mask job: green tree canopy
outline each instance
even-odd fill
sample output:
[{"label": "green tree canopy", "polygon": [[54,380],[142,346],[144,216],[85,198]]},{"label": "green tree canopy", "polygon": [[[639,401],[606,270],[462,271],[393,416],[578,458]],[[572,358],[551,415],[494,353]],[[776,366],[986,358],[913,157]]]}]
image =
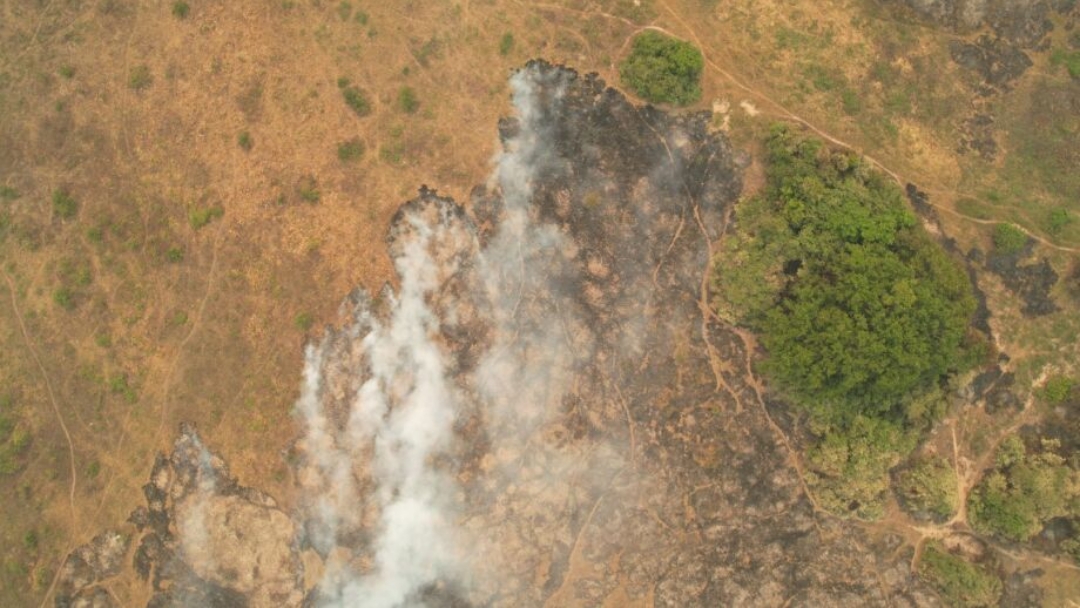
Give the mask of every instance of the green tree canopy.
[{"label": "green tree canopy", "polygon": [[689,43],[669,37],[654,31],[646,31],[635,37],[630,55],[620,64],[620,75],[623,83],[645,100],[655,103],[670,103],[685,105],[698,100],[701,95],[700,78],[704,65],[703,57],[699,50]]},{"label": "green tree canopy", "polygon": [[769,354],[761,368],[787,395],[810,412],[819,428],[846,428],[858,416],[886,417],[898,422],[910,418],[907,406],[920,394],[934,387],[949,371],[964,366],[963,347],[975,305],[967,275],[923,231],[903,201],[900,190],[850,153],[828,151],[817,141],[798,137],[779,126],[768,139],[767,187],[760,196],[742,202],[737,210],[738,231],[727,245],[726,257],[718,261],[716,284],[723,314],[756,330]]}]

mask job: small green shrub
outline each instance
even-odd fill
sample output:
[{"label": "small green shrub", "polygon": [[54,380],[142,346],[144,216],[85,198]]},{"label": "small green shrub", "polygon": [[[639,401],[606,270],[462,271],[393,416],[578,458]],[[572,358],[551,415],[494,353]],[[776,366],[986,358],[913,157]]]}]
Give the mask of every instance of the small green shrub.
[{"label": "small green shrub", "polygon": [[341,21],[348,21],[351,17],[353,8],[350,2],[344,0],[338,4],[337,11],[338,15]]},{"label": "small green shrub", "polygon": [[363,155],[365,151],[365,146],[362,140],[358,137],[354,137],[339,144],[337,150],[337,157],[343,162],[353,162],[359,160]]},{"label": "small green shrub", "polygon": [[253,146],[253,140],[251,134],[246,130],[241,132],[238,136],[237,140],[239,147],[245,151],[250,151]]},{"label": "small green shrub", "polygon": [[649,30],[635,37],[630,55],[620,64],[620,76],[624,84],[645,100],[655,103],[673,103],[677,105],[685,105],[697,101],[701,97],[700,79],[704,66],[704,59],[699,50],[689,43]]},{"label": "small green shrub", "polygon": [[1074,51],[1070,52],[1059,48],[1054,50],[1051,56],[1051,64],[1055,66],[1064,65],[1072,78],[1080,78],[1080,51]]},{"label": "small green shrub", "polygon": [[31,529],[24,534],[23,543],[24,548],[30,551],[35,551],[39,545],[39,539],[36,530]]},{"label": "small green shrub", "polygon": [[841,94],[842,105],[845,113],[852,116],[860,113],[862,109],[862,103],[858,93],[851,89],[844,89]]},{"label": "small green shrub", "polygon": [[313,326],[314,318],[310,312],[300,312],[294,319],[295,326],[302,331],[308,331]]},{"label": "small green shrub", "polygon": [[128,82],[129,87],[136,91],[141,91],[151,86],[153,82],[153,76],[148,65],[142,64],[131,69]]},{"label": "small green shrub", "polygon": [[1067,209],[1063,208],[1056,208],[1051,211],[1048,218],[1048,226],[1047,228],[1050,233],[1055,235],[1061,232],[1067,225],[1071,223],[1073,219]]},{"label": "small green shrub", "polygon": [[918,573],[921,578],[934,587],[949,606],[969,608],[997,606],[1003,589],[1002,583],[998,577],[982,568],[948,552],[935,542],[929,544],[925,547],[918,565]]},{"label": "small green shrub", "polygon": [[419,101],[416,95],[415,90],[410,87],[406,86],[400,89],[398,95],[397,100],[399,108],[404,112],[410,114],[415,113],[419,107]]},{"label": "small green shrub", "polygon": [[69,311],[74,309],[76,304],[74,294],[72,290],[66,286],[62,286],[53,291],[52,298],[56,305],[65,310]]},{"label": "small green shrub", "polygon": [[75,68],[70,65],[64,65],[59,68],[58,72],[60,76],[64,78],[69,80],[73,78],[76,72]]},{"label": "small green shrub", "polygon": [[216,205],[211,207],[201,208],[192,207],[189,211],[188,216],[189,222],[193,229],[198,230],[204,227],[214,220],[222,217],[224,213],[224,209]]},{"label": "small green shrub", "polygon": [[1028,236],[1020,228],[1013,224],[1009,223],[999,223],[994,227],[993,237],[994,251],[999,254],[1004,255],[1012,255],[1021,252],[1027,244],[1028,240]]},{"label": "small green shrub", "polygon": [[1075,383],[1073,379],[1069,377],[1061,375],[1056,375],[1049,378],[1041,391],[1041,395],[1043,399],[1052,404],[1059,404],[1065,402],[1070,395],[1074,387]]},{"label": "small green shrub", "polygon": [[53,192],[52,199],[52,203],[54,214],[58,217],[65,220],[74,218],[78,211],[78,203],[72,198],[68,192],[62,189],[58,189]]},{"label": "small green shrub", "polygon": [[188,3],[181,0],[176,2],[172,6],[172,15],[179,19],[186,19],[189,13],[190,9]]},{"label": "small green shrub", "polygon": [[19,198],[20,194],[14,187],[6,186],[0,186],[0,201],[7,202],[14,200]]},{"label": "small green shrub", "polygon": [[354,85],[350,85],[348,79],[343,77],[338,79],[338,87],[341,89],[343,98],[347,106],[359,117],[365,117],[371,114],[372,109],[370,101],[365,93],[360,89]]},{"label": "small green shrub", "polygon": [[512,33],[506,32],[501,37],[499,45],[499,55],[505,56],[510,53],[514,46],[514,37]]},{"label": "small green shrub", "polygon": [[178,263],[184,260],[184,252],[182,248],[178,246],[173,246],[168,249],[165,256],[167,261],[171,263]]},{"label": "small green shrub", "polygon": [[302,178],[297,185],[297,193],[300,199],[306,202],[314,204],[319,202],[321,198],[321,194],[318,188],[317,179],[313,176],[309,175]]}]

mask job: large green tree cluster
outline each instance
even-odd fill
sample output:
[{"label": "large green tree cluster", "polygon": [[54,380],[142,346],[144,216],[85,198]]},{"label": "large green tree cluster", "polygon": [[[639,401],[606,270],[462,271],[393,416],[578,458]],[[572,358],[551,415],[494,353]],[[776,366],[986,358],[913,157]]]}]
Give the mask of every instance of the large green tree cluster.
[{"label": "large green tree cluster", "polygon": [[717,290],[726,314],[758,331],[769,354],[762,367],[778,386],[825,426],[845,426],[860,415],[902,418],[913,397],[936,385],[949,371],[965,365],[964,344],[975,303],[966,274],[918,225],[897,188],[848,152],[831,152],[818,141],[798,137],[785,127],[776,127],[768,140],[768,184],[763,194],[739,204],[737,233],[728,246],[730,255],[718,262]]},{"label": "large green tree cluster", "polygon": [[645,100],[655,103],[669,103],[684,105],[697,101],[701,97],[700,78],[704,65],[702,53],[691,44],[650,30],[642,33],[634,38],[630,55],[620,65],[620,75],[623,83]]},{"label": "large green tree cluster", "polygon": [[756,331],[768,353],[760,367],[776,388],[809,414],[810,425],[821,441],[807,453],[821,499],[830,510],[872,517],[880,513],[880,499],[888,485],[886,474],[914,447],[918,434],[941,416],[946,405],[940,386],[949,373],[970,365],[969,326],[975,305],[970,283],[962,269],[925,233],[905,203],[899,188],[851,153],[831,151],[818,141],[798,136],[785,127],[775,127],[767,141],[767,185],[761,194],[738,204],[736,232],[725,242],[714,283],[720,315]]}]

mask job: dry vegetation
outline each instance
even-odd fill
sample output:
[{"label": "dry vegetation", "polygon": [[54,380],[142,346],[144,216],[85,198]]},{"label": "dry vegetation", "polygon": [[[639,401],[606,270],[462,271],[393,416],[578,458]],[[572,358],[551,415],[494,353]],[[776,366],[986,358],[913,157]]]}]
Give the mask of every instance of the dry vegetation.
[{"label": "dry vegetation", "polygon": [[[871,2],[611,0],[599,2],[332,2],[304,0],[169,3],[104,0],[13,1],[0,4],[0,237],[3,277],[0,304],[0,413],[29,438],[12,455],[15,471],[5,475],[0,530],[0,605],[38,605],[45,598],[64,553],[125,516],[136,503],[154,452],[164,447],[181,419],[194,421],[244,480],[288,501],[288,469],[277,450],[293,435],[291,419],[305,334],[333,320],[336,303],[356,284],[376,289],[391,276],[381,239],[390,215],[422,182],[462,199],[488,173],[496,118],[508,111],[506,73],[529,57],[542,56],[618,80],[615,67],[634,34],[649,26],[693,42],[706,58],[701,108],[724,107],[735,140],[747,142],[776,119],[804,121],[835,142],[845,142],[930,193],[947,230],[962,246],[988,248],[994,222],[1008,219],[1047,243],[1038,247],[1063,278],[1072,272],[1080,244],[1080,220],[1054,229],[1051,213],[1076,201],[1077,177],[1054,164],[1076,139],[1049,138],[1048,107],[1074,83],[1044,55],[1012,92],[1001,98],[1005,156],[993,162],[956,154],[957,127],[969,98],[940,34],[897,18]],[[1033,321],[1020,318],[1015,296],[984,275],[1000,346],[1012,356],[1020,385],[1031,387],[1047,364],[1076,375],[1068,362],[1079,360],[1077,297],[1061,284],[1053,292],[1065,310]],[[982,462],[1011,420],[953,420],[960,430],[953,466]],[[1077,572],[1052,563],[1047,584],[1067,596]],[[126,605],[145,600],[142,589],[111,589]],[[954,446],[940,433],[941,453],[954,454]]]}]

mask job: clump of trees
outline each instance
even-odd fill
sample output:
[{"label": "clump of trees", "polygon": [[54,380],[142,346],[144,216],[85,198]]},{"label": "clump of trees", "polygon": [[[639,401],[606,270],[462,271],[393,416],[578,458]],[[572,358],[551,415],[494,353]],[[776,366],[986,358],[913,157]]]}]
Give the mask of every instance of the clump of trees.
[{"label": "clump of trees", "polygon": [[1072,468],[1058,452],[1061,443],[1052,439],[1041,439],[1037,448],[1029,450],[1020,436],[1011,436],[1001,443],[995,461],[995,468],[984,477],[968,499],[972,526],[978,531],[999,536],[1016,541],[1026,541],[1038,534],[1049,520],[1057,518],[1080,518],[1080,472]]},{"label": "clump of trees", "polygon": [[808,454],[824,505],[834,511],[872,518],[880,513],[880,499],[888,485],[887,474],[916,444],[919,434],[942,416],[947,406],[941,386],[950,373],[971,367],[978,352],[978,339],[968,329],[976,305],[967,275],[919,226],[897,187],[850,152],[830,151],[819,141],[799,136],[778,125],[767,140],[767,186],[760,195],[741,202],[737,209],[738,230],[726,241],[722,259],[718,260],[714,288],[720,316],[755,330],[769,354],[760,367],[776,387],[808,415],[811,429],[820,441]]},{"label": "clump of trees", "polygon": [[944,521],[955,513],[959,505],[959,490],[956,472],[949,462],[942,457],[934,455],[919,459],[910,466],[898,474],[897,491],[906,509],[918,516]]},{"label": "clump of trees", "polygon": [[622,82],[642,98],[653,103],[670,103],[678,105],[686,105],[697,101],[701,96],[700,79],[704,66],[704,60],[700,51],[691,44],[653,31],[645,31],[634,38],[631,53],[620,65],[620,74]]}]

